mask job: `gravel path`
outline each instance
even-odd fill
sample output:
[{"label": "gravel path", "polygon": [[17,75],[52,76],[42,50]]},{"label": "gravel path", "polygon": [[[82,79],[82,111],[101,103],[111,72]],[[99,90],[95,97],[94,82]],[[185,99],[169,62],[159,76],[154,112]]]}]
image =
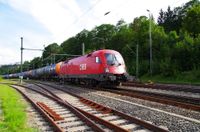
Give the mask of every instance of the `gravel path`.
[{"label": "gravel path", "polygon": [[[198,112],[186,110],[178,108],[171,106],[164,105],[157,103],[136,99],[130,97],[120,96],[112,93],[104,92],[97,92],[93,90],[83,89],[84,88],[79,88],[72,86],[65,86],[67,90],[71,91],[96,102],[113,108],[120,111],[137,117],[144,120],[152,122],[153,124],[160,125],[167,127],[169,130],[174,132],[181,131],[200,132],[200,120],[199,122],[200,117],[200,113]],[[175,116],[156,110],[151,109],[141,106],[135,104],[133,103],[141,104],[151,108],[161,109],[167,111],[171,113],[175,113],[181,115],[186,118],[181,118],[181,116]]]}]

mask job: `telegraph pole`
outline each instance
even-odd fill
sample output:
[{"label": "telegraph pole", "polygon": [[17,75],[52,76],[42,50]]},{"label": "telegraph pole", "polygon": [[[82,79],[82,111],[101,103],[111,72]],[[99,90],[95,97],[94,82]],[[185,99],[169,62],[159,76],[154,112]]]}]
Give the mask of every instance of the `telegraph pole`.
[{"label": "telegraph pole", "polygon": [[86,44],[82,43],[82,55],[86,54],[85,53],[85,45]]},{"label": "telegraph pole", "polygon": [[137,43],[136,48],[136,78],[140,77],[139,76],[139,68],[138,65],[139,67],[138,62],[138,53],[139,45]]},{"label": "telegraph pole", "polygon": [[55,56],[56,58],[55,54],[53,54],[54,56],[54,65],[55,63]]},{"label": "telegraph pole", "polygon": [[27,48],[23,48],[23,37],[21,37],[21,49],[20,47],[21,53],[21,70],[20,83],[22,83],[23,77],[22,73],[23,71],[23,50],[30,50],[41,51],[45,51],[42,49],[35,49]]},{"label": "telegraph pole", "polygon": [[150,16],[149,20],[150,18],[149,22],[150,20],[149,25],[149,37],[150,41],[149,39],[150,43],[150,73],[152,77],[152,42],[151,29],[151,12],[149,18]]},{"label": "telegraph pole", "polygon": [[[43,65],[43,61],[44,57],[43,59],[43,53],[41,57],[42,57],[42,67]],[[43,51],[45,51],[45,45],[43,45],[44,49]]]},{"label": "telegraph pole", "polygon": [[23,75],[22,77],[23,65],[22,67],[23,61],[23,37],[21,37],[21,70],[20,83],[22,83]]},{"label": "telegraph pole", "polygon": [[151,29],[151,14],[150,10],[146,10],[149,12],[149,39],[150,53],[150,74],[152,77],[152,42]]}]

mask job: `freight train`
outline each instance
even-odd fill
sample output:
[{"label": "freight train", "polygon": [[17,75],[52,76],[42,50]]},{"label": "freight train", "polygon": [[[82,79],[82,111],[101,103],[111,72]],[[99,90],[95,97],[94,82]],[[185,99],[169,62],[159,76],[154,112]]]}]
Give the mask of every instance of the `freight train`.
[{"label": "freight train", "polygon": [[123,58],[119,52],[113,50],[103,49],[105,50],[100,50],[78,57],[54,64],[40,68],[32,70],[19,73],[4,75],[2,76],[5,78],[18,78],[23,75],[23,78],[38,79],[52,79],[59,80],[65,82],[82,83],[93,85],[104,84],[112,84],[117,85],[121,83],[119,82],[126,82],[129,76],[126,71],[126,67]]}]

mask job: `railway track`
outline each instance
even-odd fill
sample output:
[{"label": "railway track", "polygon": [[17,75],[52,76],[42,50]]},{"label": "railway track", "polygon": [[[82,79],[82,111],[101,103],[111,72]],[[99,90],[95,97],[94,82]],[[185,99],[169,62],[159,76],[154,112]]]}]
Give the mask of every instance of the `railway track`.
[{"label": "railway track", "polygon": [[[53,132],[55,130],[53,126],[49,125],[48,121],[44,118],[40,112],[31,105],[28,105],[26,110],[28,119],[27,122],[30,122],[30,127],[36,128],[36,131],[44,131]],[[25,99],[24,101],[26,101]]]},{"label": "railway track", "polygon": [[177,85],[161,84],[145,84],[139,83],[129,82],[125,82],[127,83],[122,83],[122,86],[127,86],[136,87],[155,89],[167,90],[176,91],[190,92],[193,93],[200,93],[200,87],[196,86],[184,85]]},{"label": "railway track", "polygon": [[[122,95],[127,96],[128,96],[145,100],[147,100],[160,103],[174,106],[186,109],[197,111],[199,112],[200,110],[200,99],[198,98],[193,98],[181,96],[181,97],[167,94],[169,95],[164,94],[148,92],[149,91],[139,91],[131,89],[122,88],[118,87],[111,87],[109,86],[105,88],[99,88],[93,87],[90,89],[97,89],[95,90],[105,91]],[[51,85],[41,82],[38,83],[44,84],[50,86],[52,86]]]},{"label": "railway track", "polygon": [[62,101],[55,98],[44,92],[40,92],[34,89],[28,89],[22,86],[20,86],[12,85],[12,87],[16,89],[42,114],[42,116],[48,121],[49,125],[49,126],[53,126],[53,130],[49,130],[52,131],[62,132],[65,131],[105,131],[102,129],[98,126],[92,121],[81,113],[75,109],[70,105]]},{"label": "railway track", "polygon": [[[76,95],[72,93],[67,93],[63,91],[50,87],[47,88],[47,86],[39,84],[36,84],[39,91],[44,91],[53,97],[59,99],[59,100],[63,100],[71,105],[77,110],[86,116],[90,119],[98,123],[98,126],[103,126],[102,130],[120,131],[168,131],[164,129],[153,125],[149,123],[145,122],[141,120],[125,114],[107,107],[100,105],[94,102],[83,98]],[[32,88],[34,87],[36,86],[32,86]]]},{"label": "railway track", "polygon": [[[138,117],[140,119],[144,120],[149,121],[153,124],[164,126],[170,131],[190,131],[192,130],[199,131],[199,112],[197,111],[193,111],[176,107],[175,107],[161,103],[155,103],[152,101],[146,101],[135,98],[133,98],[126,96],[120,96],[120,94],[115,94],[114,92],[110,92],[88,88],[84,87],[65,85],[59,85],[54,83],[42,82],[49,85],[47,86],[53,87],[59,89],[61,88],[65,91],[73,92],[82,97],[87,98],[94,101],[106,106],[110,107],[127,114]],[[189,123],[190,125],[187,124]],[[184,127],[187,126],[186,128]]]},{"label": "railway track", "polygon": [[101,90],[106,91],[119,94],[121,95],[128,96],[141,99],[152,101],[165,104],[174,106],[187,109],[198,111],[200,111],[200,106],[199,104],[200,100],[198,99],[185,97],[181,97],[172,95],[161,94],[157,93],[151,93],[143,91],[130,90],[117,88],[118,89],[103,89]]}]

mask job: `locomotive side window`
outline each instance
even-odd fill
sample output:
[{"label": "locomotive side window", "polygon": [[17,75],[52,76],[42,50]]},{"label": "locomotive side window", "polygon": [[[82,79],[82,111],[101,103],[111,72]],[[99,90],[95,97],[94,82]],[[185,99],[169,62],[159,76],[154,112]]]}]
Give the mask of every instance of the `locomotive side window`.
[{"label": "locomotive side window", "polygon": [[101,61],[99,57],[95,57],[95,62],[97,63],[101,63]]}]

